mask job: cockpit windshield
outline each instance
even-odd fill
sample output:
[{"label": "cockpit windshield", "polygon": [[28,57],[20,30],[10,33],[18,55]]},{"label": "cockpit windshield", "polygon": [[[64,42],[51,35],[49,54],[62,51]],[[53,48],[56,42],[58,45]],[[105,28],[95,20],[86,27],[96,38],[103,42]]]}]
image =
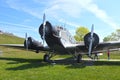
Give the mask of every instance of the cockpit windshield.
[{"label": "cockpit windshield", "polygon": [[59,36],[64,42],[69,43],[76,43],[75,39],[74,38],[70,33],[67,29],[66,31],[66,28],[60,27],[58,27],[56,28],[57,32],[57,36]]}]

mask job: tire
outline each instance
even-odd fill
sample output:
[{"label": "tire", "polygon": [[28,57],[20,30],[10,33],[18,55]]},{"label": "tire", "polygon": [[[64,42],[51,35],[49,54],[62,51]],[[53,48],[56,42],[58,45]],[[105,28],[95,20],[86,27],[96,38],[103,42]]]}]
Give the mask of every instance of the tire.
[{"label": "tire", "polygon": [[80,53],[77,57],[77,63],[80,63],[82,59],[82,55]]},{"label": "tire", "polygon": [[50,58],[49,59],[49,55],[45,54],[44,57],[44,61],[47,62],[48,62]]}]

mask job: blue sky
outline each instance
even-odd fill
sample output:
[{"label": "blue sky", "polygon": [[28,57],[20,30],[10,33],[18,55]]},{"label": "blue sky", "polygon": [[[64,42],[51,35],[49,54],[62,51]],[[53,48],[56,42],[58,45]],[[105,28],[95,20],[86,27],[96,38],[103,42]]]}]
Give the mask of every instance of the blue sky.
[{"label": "blue sky", "polygon": [[46,14],[46,20],[48,20],[54,25],[65,25],[65,28],[67,28],[73,36],[75,33],[76,28],[80,26],[84,26],[88,28],[89,29],[91,29],[91,25],[94,24],[94,32],[96,32],[99,36],[101,40],[101,42],[103,38],[108,35],[112,32],[116,31],[115,30],[120,28],[120,12],[119,7],[120,0],[0,0],[0,30],[6,31],[7,32],[11,32],[21,37],[24,37],[26,32],[27,32],[29,36],[31,36],[37,40],[40,40],[41,42],[40,34],[39,36],[38,29],[39,27],[42,22],[42,18],[44,13]]}]

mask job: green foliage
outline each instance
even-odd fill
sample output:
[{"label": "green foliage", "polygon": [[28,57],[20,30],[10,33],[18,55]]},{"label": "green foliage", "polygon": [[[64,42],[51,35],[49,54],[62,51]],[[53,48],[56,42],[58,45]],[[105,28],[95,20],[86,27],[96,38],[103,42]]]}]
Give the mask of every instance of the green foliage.
[{"label": "green foliage", "polygon": [[104,38],[103,40],[104,42],[109,41],[116,41],[120,40],[120,29],[118,29],[114,32],[113,32],[109,35],[105,37]]},{"label": "green foliage", "polygon": [[0,44],[23,44],[24,40],[23,38],[17,37],[12,35],[6,34],[0,34]]},{"label": "green foliage", "polygon": [[89,32],[88,28],[82,26],[76,29],[76,33],[74,37],[76,41],[83,41],[83,39],[86,33],[87,34]]}]

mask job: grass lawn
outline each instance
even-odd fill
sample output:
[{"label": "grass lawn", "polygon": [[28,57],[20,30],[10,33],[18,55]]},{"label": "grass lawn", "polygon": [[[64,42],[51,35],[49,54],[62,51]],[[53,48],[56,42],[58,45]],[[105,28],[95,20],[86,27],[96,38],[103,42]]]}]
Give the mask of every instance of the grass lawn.
[{"label": "grass lawn", "polygon": [[24,43],[24,39],[16,36],[5,34],[0,34],[0,44],[23,44]]},{"label": "grass lawn", "polygon": [[[42,56],[43,58],[44,53],[42,52],[38,54],[33,53],[35,52],[30,51],[26,51],[21,49],[17,49],[5,47],[1,47],[0,45],[0,50],[4,51],[3,52],[0,56],[0,80],[120,80],[120,61],[99,61],[93,62],[93,64],[92,66],[88,65],[85,65],[90,62],[88,61],[84,61],[80,63],[73,63],[73,61],[71,60],[61,60],[64,62],[59,62],[54,65],[47,63],[46,63],[42,61]],[[111,59],[112,58],[116,59],[114,58],[120,59],[120,52],[118,51],[111,55]],[[106,55],[104,55],[99,58],[107,58]],[[59,57],[63,57],[61,56],[56,56],[56,58]],[[69,57],[67,56],[62,56],[65,57]]]}]

